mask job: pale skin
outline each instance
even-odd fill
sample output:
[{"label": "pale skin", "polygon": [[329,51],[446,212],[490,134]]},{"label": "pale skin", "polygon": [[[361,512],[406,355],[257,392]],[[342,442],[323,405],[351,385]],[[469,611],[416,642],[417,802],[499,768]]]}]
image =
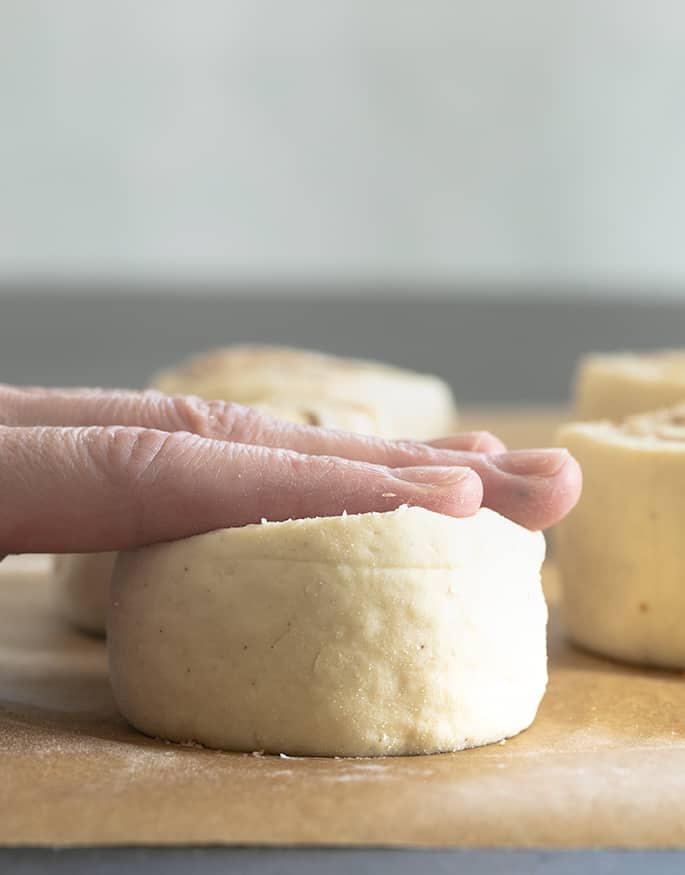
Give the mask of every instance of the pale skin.
[{"label": "pale skin", "polygon": [[564,448],[507,452],[500,440],[486,432],[468,432],[428,442],[391,441],[280,421],[238,404],[146,392],[0,387],[0,555],[28,552],[87,552],[121,550],[258,521],[392,510],[405,503],[457,517],[473,515],[482,504],[531,529],[543,529],[555,523],[573,507],[580,494],[581,476],[578,464]]}]

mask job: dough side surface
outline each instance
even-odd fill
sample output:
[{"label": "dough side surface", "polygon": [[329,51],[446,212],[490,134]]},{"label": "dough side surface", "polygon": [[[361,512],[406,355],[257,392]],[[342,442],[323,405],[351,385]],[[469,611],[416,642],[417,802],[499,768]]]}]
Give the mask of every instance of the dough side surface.
[{"label": "dough side surface", "polygon": [[454,432],[457,415],[455,402],[448,385],[441,379],[375,362],[338,357],[311,351],[272,346],[238,345],[208,352],[194,357],[176,367],[157,373],[152,380],[153,387],[170,394],[194,394],[209,400],[229,400],[256,407],[276,407],[281,418],[301,422],[326,417],[328,427],[360,431],[360,426],[368,433],[391,439],[423,439],[439,437]]},{"label": "dough side surface", "polygon": [[57,608],[61,616],[78,628],[93,634],[102,636],[105,632],[108,589],[116,557],[116,552],[89,554],[62,554],[53,557],[53,571],[57,584]]},{"label": "dough side surface", "polygon": [[619,420],[627,415],[648,412],[674,405],[685,400],[685,350],[664,350],[642,354],[626,353],[588,355],[581,360],[575,377],[576,416],[582,420]]},{"label": "dough side surface", "polygon": [[497,741],[520,732],[532,723],[546,684],[546,608],[539,580],[545,539],[485,509],[469,519],[453,519],[418,508],[403,507],[393,512],[271,523],[221,531],[119,555],[114,573],[108,631],[110,670],[115,697],[125,717],[142,732],[179,742],[195,741],[212,748],[306,755],[363,756],[417,754],[456,750]]},{"label": "dough side surface", "polygon": [[558,433],[558,444],[568,447],[583,469],[583,491],[579,503],[557,527],[557,557],[562,578],[565,620],[570,637],[578,643],[601,654],[631,662],[673,668],[685,668],[685,541],[682,536],[685,514],[685,427],[677,421],[685,419],[685,408],[632,417],[617,425],[609,422],[565,424]]}]

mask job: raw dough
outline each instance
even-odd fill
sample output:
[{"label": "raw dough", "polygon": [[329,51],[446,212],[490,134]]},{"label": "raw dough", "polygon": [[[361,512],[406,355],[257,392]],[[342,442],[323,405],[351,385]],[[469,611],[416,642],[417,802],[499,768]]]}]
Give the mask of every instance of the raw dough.
[{"label": "raw dough", "polygon": [[546,608],[539,580],[545,539],[485,508],[470,518],[456,519],[418,508],[401,507],[397,511],[272,523],[229,529],[120,554],[113,577],[108,632],[111,681],[118,704],[130,723],[149,735],[238,751],[260,750],[297,755],[357,756],[428,753],[461,749],[494,742],[522,731],[532,722],[546,685]]},{"label": "raw dough", "polygon": [[558,443],[568,448],[583,467],[583,493],[577,507],[557,526],[557,555],[562,576],[566,624],[573,640],[597,652],[628,661],[671,667],[685,668],[685,480],[685,405],[655,414],[630,417],[622,423],[570,423],[559,430]]},{"label": "raw dough", "polygon": [[585,420],[611,419],[618,420],[627,415],[652,411],[685,401],[685,350],[664,350],[641,354],[629,353],[590,355],[581,360],[576,379],[576,413],[579,418]]},{"label": "raw dough", "polygon": [[117,553],[108,552],[104,553],[58,555],[53,557],[53,569],[57,584],[57,608],[60,614],[77,627],[86,631],[100,635],[104,634],[107,600],[107,591]]},{"label": "raw dough", "polygon": [[[446,435],[455,430],[457,412],[449,387],[441,379],[370,362],[281,347],[243,345],[207,352],[153,377],[151,386],[170,394],[192,394],[208,399],[241,402],[287,421],[386,437],[418,439]],[[104,635],[106,592],[113,562],[100,562],[96,553],[91,562],[79,555],[60,557],[60,570],[62,613],[80,627]]]},{"label": "raw dough", "polygon": [[[283,418],[303,421],[302,412],[308,408],[316,413],[317,405],[335,405],[339,416],[345,416],[347,411],[363,412],[372,434],[392,439],[428,439],[450,434],[455,430],[456,409],[451,391],[445,382],[435,376],[425,375],[374,362],[332,356],[321,353],[273,346],[240,345],[211,351],[190,359],[176,368],[158,373],[153,379],[153,386],[169,394],[194,394],[210,400],[231,400],[251,406],[277,405]],[[329,410],[330,427],[345,428],[345,421],[336,423]]]}]

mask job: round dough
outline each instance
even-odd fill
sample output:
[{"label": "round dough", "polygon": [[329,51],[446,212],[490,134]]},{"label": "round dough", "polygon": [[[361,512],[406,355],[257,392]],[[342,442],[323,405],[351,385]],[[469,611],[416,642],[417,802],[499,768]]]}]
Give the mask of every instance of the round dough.
[{"label": "round dough", "polygon": [[368,756],[430,753],[463,749],[500,740],[519,732],[531,724],[546,686],[546,608],[539,580],[545,539],[485,508],[471,518],[455,519],[418,508],[401,507],[397,511],[269,523],[225,530],[120,554],[114,573],[108,627],[110,670],[115,697],[126,718],[145,734],[237,751],[261,750],[294,755]]},{"label": "round dough", "polygon": [[622,660],[668,667],[685,667],[685,544],[683,533],[685,510],[685,406],[653,415],[632,417],[618,425],[607,422],[566,424],[558,433],[558,442],[569,449],[583,467],[583,493],[577,506],[557,527],[556,549],[562,577],[566,623],[571,638],[590,649]]},{"label": "round dough", "polygon": [[427,439],[449,434],[455,430],[456,408],[452,394],[446,383],[437,377],[420,374],[374,362],[332,356],[317,352],[272,346],[240,345],[211,351],[194,357],[177,367],[157,374],[151,383],[154,387],[169,394],[194,394],[209,400],[230,400],[252,406],[277,405],[283,418],[307,422],[301,411],[317,411],[317,404],[329,409],[329,427],[345,428],[347,423],[332,416],[333,403],[339,417],[349,410],[364,414],[369,433],[391,439]]},{"label": "round dough", "polygon": [[53,556],[53,570],[57,586],[57,607],[60,614],[78,628],[99,635],[104,635],[109,584],[116,557],[116,552],[89,554],[66,554]]},{"label": "round dough", "polygon": [[665,350],[642,354],[623,353],[617,354],[590,355],[581,360],[576,379],[576,412],[579,419],[594,420],[604,419],[619,420],[627,415],[653,411],[685,401],[685,350]]}]

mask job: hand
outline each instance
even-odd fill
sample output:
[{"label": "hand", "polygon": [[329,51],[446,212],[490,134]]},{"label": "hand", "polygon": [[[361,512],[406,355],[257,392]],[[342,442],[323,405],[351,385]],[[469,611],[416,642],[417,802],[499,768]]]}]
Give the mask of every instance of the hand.
[{"label": "hand", "polygon": [[82,552],[124,549],[258,521],[392,510],[404,503],[459,517],[475,514],[481,503],[532,529],[547,527],[566,514],[579,498],[581,480],[579,467],[565,449],[506,452],[499,440],[484,432],[467,433],[430,442],[392,441],[282,422],[237,404],[167,396],[157,392],[25,389],[0,386],[0,556],[12,552]]}]

